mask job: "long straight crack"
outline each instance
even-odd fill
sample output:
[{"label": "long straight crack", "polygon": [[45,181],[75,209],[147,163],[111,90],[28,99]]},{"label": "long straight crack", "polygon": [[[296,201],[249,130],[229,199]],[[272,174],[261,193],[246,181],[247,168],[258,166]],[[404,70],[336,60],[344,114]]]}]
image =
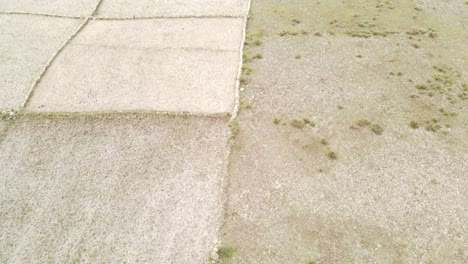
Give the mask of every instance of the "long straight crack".
[{"label": "long straight crack", "polygon": [[228,126],[230,138],[228,140],[225,149],[220,177],[221,179],[221,195],[220,199],[222,208],[217,234],[218,234],[215,247],[212,252],[212,256],[217,256],[217,252],[222,242],[222,232],[221,232],[227,218],[227,208],[229,201],[229,197],[228,193],[230,184],[229,175],[229,169],[232,152],[235,142],[236,133],[233,128],[236,123],[236,119],[239,111],[240,99],[240,84],[241,86],[240,78],[242,74],[243,58],[243,54],[246,37],[248,20],[251,7],[251,0],[249,0],[246,14],[244,18],[239,54],[239,65],[235,87],[235,104]]},{"label": "long straight crack", "polygon": [[[162,15],[158,16],[143,16],[135,17],[137,16],[127,17],[112,17],[98,16],[98,9],[95,14],[93,10],[93,13],[90,17],[95,20],[107,20],[111,21],[128,20],[144,20],[167,19],[192,19],[201,18],[199,19],[206,18],[244,18],[244,15],[186,15],[166,16]],[[44,13],[40,13],[20,12],[0,11],[0,15],[17,15],[34,16],[49,17],[53,18],[76,19],[86,19],[88,16],[70,16],[51,14]],[[95,6],[98,8],[100,6]]]}]

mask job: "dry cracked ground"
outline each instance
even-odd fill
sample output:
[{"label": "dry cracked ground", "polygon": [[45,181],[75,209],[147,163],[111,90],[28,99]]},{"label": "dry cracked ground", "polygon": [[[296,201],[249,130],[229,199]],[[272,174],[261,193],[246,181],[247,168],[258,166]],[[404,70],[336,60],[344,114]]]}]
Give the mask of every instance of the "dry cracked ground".
[{"label": "dry cracked ground", "polygon": [[[104,0],[62,1],[4,0],[0,2],[0,111],[0,263],[439,263],[468,263],[468,2],[460,0],[369,0],[347,1],[274,0],[234,0],[154,1]],[[243,29],[250,6],[246,36]]]}]

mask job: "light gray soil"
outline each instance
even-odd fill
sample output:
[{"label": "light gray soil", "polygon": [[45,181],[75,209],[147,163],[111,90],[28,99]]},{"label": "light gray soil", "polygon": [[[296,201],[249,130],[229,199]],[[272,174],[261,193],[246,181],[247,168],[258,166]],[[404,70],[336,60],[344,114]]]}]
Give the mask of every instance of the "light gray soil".
[{"label": "light gray soil", "polygon": [[246,15],[248,0],[192,0],[188,1],[184,0],[104,0],[98,14],[101,17],[134,17],[175,16],[242,16]]},{"label": "light gray soil", "polygon": [[242,34],[243,18],[209,18],[207,19],[171,19],[108,21],[91,21],[84,28],[59,55],[48,70],[35,90],[27,109],[35,111],[64,111],[68,112],[118,110],[135,110],[184,111],[210,113],[231,112],[234,105],[234,93],[240,60],[239,52]]},{"label": "light gray soil", "polygon": [[0,45],[0,111],[18,108],[25,101],[31,86],[43,71],[46,64],[54,54],[77,28],[81,22],[77,20],[43,17],[19,15],[0,15],[0,34],[1,38]]},{"label": "light gray soil", "polygon": [[0,165],[2,173],[0,179],[0,263],[206,263],[216,243],[222,204],[220,200],[220,172],[223,167],[224,151],[227,135],[227,118],[179,117],[163,117],[152,114],[112,114],[108,115],[41,116],[33,115],[22,116],[14,121],[0,145]]},{"label": "light gray soil", "polygon": [[100,0],[82,0],[78,1],[74,0],[50,0],[46,1],[28,0],[2,0],[0,3],[0,12],[34,13],[51,15],[66,16],[71,16],[75,17],[92,15],[91,14]]}]

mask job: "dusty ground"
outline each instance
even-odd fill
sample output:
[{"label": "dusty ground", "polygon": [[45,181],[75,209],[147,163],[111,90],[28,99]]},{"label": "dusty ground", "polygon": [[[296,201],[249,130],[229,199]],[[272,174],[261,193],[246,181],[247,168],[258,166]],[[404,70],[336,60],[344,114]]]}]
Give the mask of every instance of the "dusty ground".
[{"label": "dusty ground", "polygon": [[220,185],[227,133],[227,118],[185,117],[167,117],[149,113],[145,114],[122,114],[44,115],[28,114],[16,118],[1,142],[0,163],[2,170],[0,185],[0,263],[7,263],[202,263],[207,261],[216,243],[222,206]]},{"label": "dusty ground", "polygon": [[238,133],[230,161],[225,225],[223,231],[224,263],[466,263],[468,259],[468,209],[466,205],[468,190],[468,129],[467,102],[468,84],[467,5],[460,1],[345,1],[264,1],[253,1],[249,23],[241,100],[241,112],[237,119]]},{"label": "dusty ground", "polygon": [[48,62],[55,52],[63,43],[76,29],[81,22],[75,20],[43,17],[31,16],[9,15],[0,15],[0,35],[2,39],[0,42],[0,58],[2,62],[0,65],[0,111],[19,108],[26,99],[32,84],[44,69],[44,65]]},{"label": "dusty ground", "polygon": [[468,263],[468,179],[468,112],[468,6],[464,1],[446,0],[350,1],[254,0],[244,52],[238,116],[234,105],[247,0],[148,1],[136,0],[51,1],[44,3],[30,0],[0,1],[0,57],[4,63],[0,67],[0,260],[6,263],[356,263]]},{"label": "dusty ground", "polygon": [[0,263],[207,263],[216,256],[223,213],[223,183],[225,179],[229,115],[234,109],[236,89],[241,60],[240,51],[248,1],[193,1],[57,1],[0,1],[0,152]]},{"label": "dusty ground", "polygon": [[202,112],[206,113],[231,112],[234,105],[234,91],[240,60],[239,51],[241,42],[243,18],[226,18],[188,19],[127,20],[111,21],[91,21],[70,43],[56,59],[55,63],[50,67],[35,90],[27,109],[38,111],[65,111],[69,112],[115,110],[153,110]]},{"label": "dusty ground", "polygon": [[102,5],[99,12],[99,17],[132,17],[177,16],[188,16],[197,17],[214,16],[212,17],[221,16],[243,17],[247,12],[248,0],[193,0],[189,1],[179,0],[141,0],[137,1],[129,0],[114,0],[112,1],[103,1]]}]

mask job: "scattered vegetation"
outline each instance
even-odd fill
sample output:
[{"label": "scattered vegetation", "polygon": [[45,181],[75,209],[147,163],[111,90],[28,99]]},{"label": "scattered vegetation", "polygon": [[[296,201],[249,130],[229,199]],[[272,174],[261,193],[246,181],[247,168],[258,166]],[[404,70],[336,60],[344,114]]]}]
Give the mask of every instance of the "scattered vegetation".
[{"label": "scattered vegetation", "polygon": [[[456,104],[458,100],[464,101],[468,99],[468,86],[464,83],[460,82],[461,74],[461,73],[447,66],[443,65],[435,65],[432,67],[435,71],[430,78],[426,80],[426,82],[415,85],[415,87],[419,92],[420,94],[425,95],[432,97],[439,95],[446,99],[446,100],[452,104]],[[450,113],[444,113],[445,116],[450,115]],[[456,83],[460,83],[460,87],[458,84]]]},{"label": "scattered vegetation", "polygon": [[[282,31],[277,34],[280,36],[296,36],[301,32],[295,31]],[[303,32],[305,32],[304,30]]]},{"label": "scattered vegetation", "polygon": [[457,113],[448,111],[446,109],[442,108],[438,110],[445,116],[448,117],[453,117],[457,116]]},{"label": "scattered vegetation", "polygon": [[300,55],[297,55],[296,54],[295,59],[299,59],[303,56]]},{"label": "scattered vegetation", "polygon": [[273,120],[273,124],[277,125],[280,124],[281,120],[278,118],[274,118]]},{"label": "scattered vegetation", "polygon": [[328,141],[324,138],[323,137],[320,141],[321,144],[324,145],[328,145]]}]

